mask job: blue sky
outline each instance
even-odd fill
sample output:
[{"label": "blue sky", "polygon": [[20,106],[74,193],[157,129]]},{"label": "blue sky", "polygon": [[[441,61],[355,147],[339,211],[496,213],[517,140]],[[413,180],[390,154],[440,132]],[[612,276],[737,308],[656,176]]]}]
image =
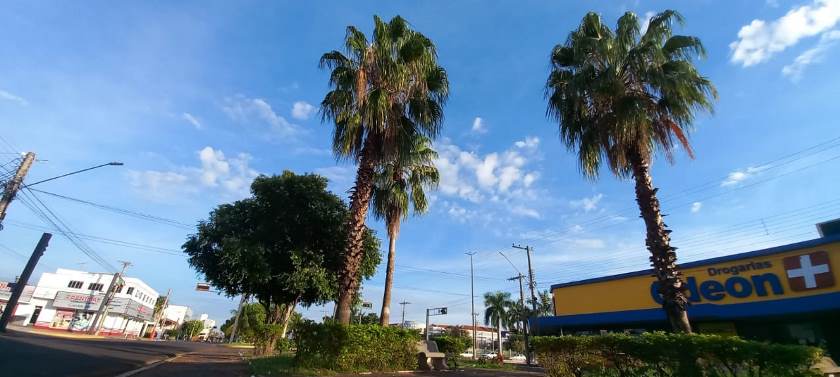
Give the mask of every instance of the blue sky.
[{"label": "blue sky", "polygon": [[[604,172],[599,181],[586,181],[579,173],[575,158],[557,140],[557,125],[546,119],[543,85],[548,73],[548,54],[591,9],[612,24],[626,10],[644,16],[672,7],[688,20],[681,32],[702,38],[709,55],[697,65],[717,86],[720,96],[714,115],[699,115],[692,139],[696,160],[680,155],[672,166],[659,159],[652,170],[682,260],[687,261],[818,237],[813,223],[838,217],[838,129],[840,0],[756,1],[631,2],[468,1],[448,2],[181,2],[88,3],[83,7],[63,2],[5,2],[0,17],[0,134],[11,145],[0,144],[3,164],[18,151],[36,151],[40,159],[31,170],[29,182],[104,162],[121,161],[124,167],[111,167],[43,184],[39,189],[194,224],[218,204],[247,196],[248,181],[258,174],[275,174],[287,170],[319,173],[331,178],[330,188],[344,198],[355,173],[352,165],[336,162],[329,152],[330,124],[322,124],[315,110],[327,89],[327,74],[316,66],[321,53],[340,47],[347,24],[369,32],[373,13],[388,18],[399,13],[434,41],[452,83],[443,134],[436,143],[443,180],[427,216],[408,219],[400,234],[392,314],[399,317],[399,301],[409,301],[405,318],[422,321],[424,307],[450,306],[446,323],[469,323],[469,251],[476,251],[476,291],[505,290],[518,293],[516,283],[505,280],[517,273],[497,252],[503,251],[525,273],[525,254],[510,247],[513,242],[534,246],[534,267],[540,290],[555,283],[645,268],[647,259],[631,181],[621,181]],[[190,229],[143,221],[41,194],[40,198],[78,233],[147,246],[131,248],[91,239],[85,242],[111,264],[131,260],[129,274],[143,279],[162,293],[172,287],[174,301],[222,320],[235,305],[235,300],[191,290],[200,279],[177,252]],[[18,201],[11,206],[0,244],[27,256],[45,225]],[[35,274],[60,267],[102,270],[64,238],[56,236]],[[0,277],[10,279],[20,271],[25,260],[0,247]],[[379,310],[384,274],[381,270],[364,288],[365,298]],[[320,317],[321,307],[303,310],[308,317]],[[381,224],[368,222],[384,236]]]}]

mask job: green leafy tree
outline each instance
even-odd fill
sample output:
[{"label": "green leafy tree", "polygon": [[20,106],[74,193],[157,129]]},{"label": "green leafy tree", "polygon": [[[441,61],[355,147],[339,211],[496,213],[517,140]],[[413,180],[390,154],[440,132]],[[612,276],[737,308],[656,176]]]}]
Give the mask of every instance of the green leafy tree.
[{"label": "green leafy tree", "polygon": [[181,328],[181,332],[184,338],[190,340],[199,335],[204,328],[204,322],[200,320],[189,320],[191,321],[186,321],[182,324]]},{"label": "green leafy tree", "polygon": [[[266,311],[263,305],[259,303],[249,303],[242,306],[242,313],[240,316],[236,333],[239,340],[250,343],[254,342],[256,335],[260,328],[266,321]],[[234,310],[231,317],[220,327],[221,331],[228,337],[231,335],[236,316],[236,311]]]},{"label": "green leafy tree", "polygon": [[[258,176],[251,185],[252,197],[220,206],[212,212],[209,219],[198,224],[198,234],[191,235],[183,246],[192,267],[205,276],[208,282],[229,296],[247,294],[256,298],[266,311],[265,322],[268,338],[261,339],[257,354],[273,352],[276,337],[284,337],[287,325],[296,305],[308,306],[335,300],[338,296],[339,274],[343,264],[342,252],[346,246],[347,229],[345,225],[349,214],[346,206],[337,196],[326,190],[327,180],[320,176],[310,174],[300,175],[287,171],[279,176]],[[370,230],[365,229],[359,279],[372,276],[380,259],[379,242]]]},{"label": "green leafy tree", "polygon": [[383,299],[380,320],[380,325],[388,326],[390,318],[391,289],[393,284],[395,265],[396,239],[400,231],[401,221],[407,217],[410,205],[415,214],[422,214],[429,208],[425,193],[426,189],[436,187],[439,181],[439,173],[433,162],[437,157],[437,153],[432,149],[430,140],[423,136],[415,136],[404,142],[406,146],[400,150],[399,154],[395,160],[388,162],[377,168],[371,203],[371,207],[375,218],[385,221],[389,239],[389,247]]},{"label": "green leafy tree", "polygon": [[346,240],[337,311],[337,320],[345,325],[350,322],[351,302],[358,285],[358,272],[363,257],[365,222],[372,194],[376,167],[385,162],[393,161],[399,153],[406,136],[422,135],[434,139],[440,132],[443,116],[443,105],[448,95],[448,83],[446,72],[438,64],[434,45],[427,37],[413,30],[403,18],[397,16],[386,22],[375,15],[373,37],[370,42],[362,31],[353,26],[347,28],[343,52],[336,50],[325,53],[320,60],[320,66],[331,71],[329,82],[331,88],[321,103],[322,119],[334,122],[333,151],[337,158],[351,161],[358,164],[355,181],[350,198],[350,216],[347,222]]},{"label": "green leafy tree", "polygon": [[652,160],[658,150],[669,162],[673,162],[673,152],[679,145],[693,158],[693,153],[687,137],[697,111],[712,111],[716,90],[710,81],[699,73],[693,62],[694,58],[706,54],[699,38],[673,34],[672,24],[684,22],[676,11],[667,10],[652,17],[644,34],[640,33],[639,18],[629,11],[619,18],[615,32],[603,23],[599,15],[593,12],[586,15],[577,29],[571,32],[564,44],[557,45],[551,52],[551,71],[546,83],[547,115],[559,122],[560,139],[569,149],[577,153],[581,170],[587,178],[596,179],[604,161],[618,178],[632,177],[635,181],[636,200],[646,227],[646,244],[667,315],[675,331],[692,332],[685,307],[688,303],[685,293],[686,288],[676,264],[676,248],[670,245],[670,231],[664,223],[650,171]]},{"label": "green leafy tree", "polygon": [[499,348],[499,353],[502,353],[502,342],[501,333],[502,327],[507,327],[511,321],[509,310],[513,303],[511,299],[511,293],[498,291],[496,292],[488,292],[484,294],[485,313],[484,318],[484,323],[490,326],[497,325]]}]

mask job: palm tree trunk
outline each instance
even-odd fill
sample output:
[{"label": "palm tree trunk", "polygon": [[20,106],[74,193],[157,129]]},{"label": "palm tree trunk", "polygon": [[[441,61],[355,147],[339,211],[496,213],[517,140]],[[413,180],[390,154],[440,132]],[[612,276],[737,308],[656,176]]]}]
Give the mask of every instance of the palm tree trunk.
[{"label": "palm tree trunk", "polygon": [[685,295],[686,290],[676,263],[676,248],[670,245],[670,232],[664,222],[660,210],[660,204],[656,195],[657,189],[653,187],[649,161],[637,151],[629,155],[635,181],[635,192],[640,211],[646,227],[646,245],[651,255],[650,260],[659,285],[659,291],[663,298],[663,306],[674,331],[688,333],[692,332],[686,309],[689,301]]},{"label": "palm tree trunk", "polygon": [[374,171],[373,146],[372,138],[368,137],[362,151],[354,187],[351,196],[350,216],[348,220],[348,237],[344,254],[344,259],[339,284],[339,298],[337,304],[337,319],[340,324],[350,324],[352,300],[359,286],[358,271],[363,255],[363,248],[365,229],[365,221],[371,197]]},{"label": "palm tree trunk", "polygon": [[385,283],[382,307],[380,317],[380,326],[388,326],[390,318],[390,310],[391,292],[395,267],[395,246],[397,234],[396,231],[396,227],[392,222],[400,220],[389,219],[389,241],[389,247]]}]

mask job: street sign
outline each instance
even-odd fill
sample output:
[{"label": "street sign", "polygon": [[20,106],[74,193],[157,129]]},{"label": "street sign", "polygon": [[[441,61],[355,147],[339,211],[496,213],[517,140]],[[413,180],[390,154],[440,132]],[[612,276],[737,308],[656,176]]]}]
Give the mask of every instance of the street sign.
[{"label": "street sign", "polygon": [[366,308],[371,309],[373,306],[374,305],[370,302],[363,302],[362,305],[363,308]]},{"label": "street sign", "polygon": [[210,285],[207,283],[197,283],[196,286],[196,291],[199,291],[206,292],[210,290]]}]

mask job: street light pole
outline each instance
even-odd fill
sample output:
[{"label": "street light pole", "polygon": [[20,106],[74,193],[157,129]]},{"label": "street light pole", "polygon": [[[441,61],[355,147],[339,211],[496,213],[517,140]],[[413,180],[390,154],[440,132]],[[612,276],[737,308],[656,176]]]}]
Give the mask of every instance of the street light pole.
[{"label": "street light pole", "polygon": [[0,318],[0,332],[6,332],[6,326],[13,316],[13,314],[16,309],[18,301],[38,261],[46,249],[51,238],[52,234],[48,233],[43,233],[37,245],[23,271],[21,275],[17,280],[4,312]]},{"label": "street light pole", "polygon": [[[532,309],[535,314],[537,309],[536,307],[537,303],[535,292],[536,285],[534,279],[534,273],[532,267],[530,253],[532,249],[530,246],[522,246],[514,244],[513,243],[512,247],[518,249],[525,250],[526,252],[528,264],[529,285],[531,296]],[[526,342],[526,364],[531,365],[533,359],[530,350],[529,338],[530,334],[530,327],[526,320],[525,328],[526,326],[526,334],[525,338]]]},{"label": "street light pole", "polygon": [[231,335],[228,343],[233,343],[236,335],[240,317],[244,304],[247,300],[247,294],[243,294],[240,301],[234,321],[233,327],[231,331]]},{"label": "street light pole", "polygon": [[411,303],[404,300],[404,301],[399,303],[402,307],[402,318],[401,327],[404,328],[405,328],[405,309],[406,305],[411,304]]},{"label": "street light pole", "polygon": [[[120,261],[123,266],[121,271],[115,275],[105,293],[103,301],[94,317],[92,324],[93,326],[89,331],[94,335],[98,335],[107,315],[107,307],[116,293],[115,288],[117,284],[121,281],[126,268],[132,264],[126,261]],[[138,335],[142,337],[143,333]]]},{"label": "street light pole", "polygon": [[472,318],[473,352],[473,360],[477,359],[477,332],[475,307],[474,298],[475,298],[474,291],[473,257],[477,252],[468,252],[464,254],[470,255],[470,271],[471,293],[471,310]]},{"label": "street light pole", "polygon": [[[24,185],[21,187],[27,188],[32,186],[38,184],[54,180],[68,176],[99,168],[107,166],[120,166],[125,165],[121,162],[111,162],[102,164],[84,169],[79,170],[57,176],[51,178],[45,179],[29,184]],[[34,153],[33,156],[34,159]]]}]

